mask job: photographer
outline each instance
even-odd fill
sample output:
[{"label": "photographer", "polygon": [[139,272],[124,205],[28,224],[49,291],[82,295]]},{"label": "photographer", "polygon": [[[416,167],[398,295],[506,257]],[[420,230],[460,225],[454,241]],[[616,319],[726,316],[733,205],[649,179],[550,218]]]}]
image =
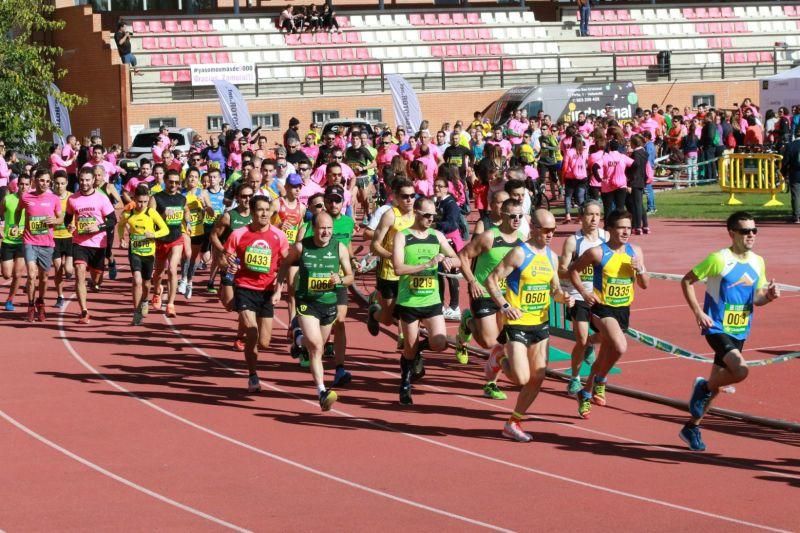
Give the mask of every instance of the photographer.
[{"label": "photographer", "polygon": [[114,38],[122,63],[130,65],[135,75],[144,75],[136,68],[137,64],[136,58],[132,53],[131,38],[133,34],[124,21],[118,21],[117,30],[114,35]]}]

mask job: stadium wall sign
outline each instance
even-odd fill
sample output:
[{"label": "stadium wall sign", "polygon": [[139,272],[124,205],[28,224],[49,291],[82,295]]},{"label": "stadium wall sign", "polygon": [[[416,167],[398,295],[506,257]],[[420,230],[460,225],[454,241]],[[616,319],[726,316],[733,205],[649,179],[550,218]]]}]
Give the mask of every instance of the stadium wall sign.
[{"label": "stadium wall sign", "polygon": [[223,63],[221,64],[195,64],[191,65],[191,82],[192,86],[211,86],[215,80],[224,80],[236,85],[256,84],[256,73],[255,64],[229,63]]}]

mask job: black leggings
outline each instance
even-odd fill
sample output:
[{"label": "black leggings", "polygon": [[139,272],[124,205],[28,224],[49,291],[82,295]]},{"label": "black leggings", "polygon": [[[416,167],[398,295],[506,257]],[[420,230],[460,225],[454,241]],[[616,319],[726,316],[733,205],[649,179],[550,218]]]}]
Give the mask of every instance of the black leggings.
[{"label": "black leggings", "polygon": [[633,216],[632,225],[633,229],[640,229],[644,227],[648,227],[648,223],[646,210],[643,207],[644,189],[634,187],[627,199],[627,207]]},{"label": "black leggings", "polygon": [[614,210],[624,210],[626,206],[627,190],[625,187],[621,187],[610,192],[602,193],[601,196],[604,209],[604,219],[606,223],[610,214]]}]

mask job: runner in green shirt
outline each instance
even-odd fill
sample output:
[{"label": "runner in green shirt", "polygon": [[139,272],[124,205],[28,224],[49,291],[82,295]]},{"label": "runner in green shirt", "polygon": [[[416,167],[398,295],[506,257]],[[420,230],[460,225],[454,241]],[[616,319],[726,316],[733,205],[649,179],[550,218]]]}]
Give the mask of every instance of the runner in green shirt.
[{"label": "runner in green shirt", "polygon": [[9,295],[5,303],[5,311],[11,312],[15,310],[13,299],[19,287],[21,274],[25,273],[25,264],[22,240],[22,230],[25,226],[25,210],[21,211],[19,219],[15,219],[15,214],[22,194],[30,188],[31,180],[29,176],[23,175],[18,178],[18,192],[6,194],[0,206],[0,218],[4,219],[5,223],[0,251],[2,266],[2,275],[5,280],[11,280]]}]

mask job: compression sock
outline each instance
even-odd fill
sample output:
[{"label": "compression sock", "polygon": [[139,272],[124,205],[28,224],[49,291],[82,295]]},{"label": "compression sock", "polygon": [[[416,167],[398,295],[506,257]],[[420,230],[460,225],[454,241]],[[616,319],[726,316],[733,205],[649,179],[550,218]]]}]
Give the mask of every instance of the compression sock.
[{"label": "compression sock", "polygon": [[514,411],[511,415],[508,420],[509,423],[521,423],[525,415]]}]

